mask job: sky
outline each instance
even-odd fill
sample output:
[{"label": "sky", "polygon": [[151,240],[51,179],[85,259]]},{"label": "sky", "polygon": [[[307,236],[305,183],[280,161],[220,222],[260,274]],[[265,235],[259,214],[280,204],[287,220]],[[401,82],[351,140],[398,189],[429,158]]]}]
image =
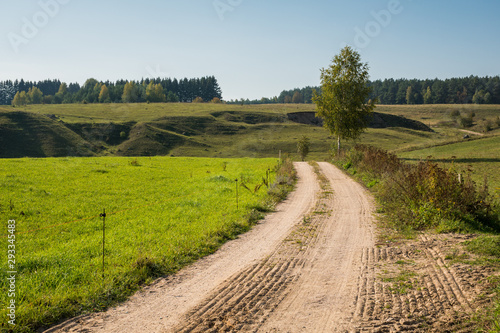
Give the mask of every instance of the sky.
[{"label": "sky", "polygon": [[254,99],[277,96],[283,90],[320,85],[320,69],[329,66],[334,56],[346,45],[352,46],[370,67],[370,79],[400,78],[417,79],[500,75],[500,19],[500,1],[496,0],[285,0],[84,0],[0,0],[0,81],[21,79],[33,81],[52,79],[83,84],[89,78],[114,81],[119,79],[134,80],[150,77],[192,78],[212,75],[217,78],[225,100],[245,98]]}]

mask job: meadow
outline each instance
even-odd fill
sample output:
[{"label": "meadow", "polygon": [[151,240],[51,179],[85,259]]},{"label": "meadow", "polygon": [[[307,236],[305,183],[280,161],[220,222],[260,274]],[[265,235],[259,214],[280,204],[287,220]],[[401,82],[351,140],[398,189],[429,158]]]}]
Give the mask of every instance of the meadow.
[{"label": "meadow", "polygon": [[490,136],[446,145],[436,146],[399,153],[398,156],[403,159],[409,161],[431,160],[439,163],[445,168],[449,169],[451,168],[465,175],[469,173],[474,181],[479,184],[483,184],[486,180],[490,188],[490,192],[495,193],[500,200],[500,136]]},{"label": "meadow", "polygon": [[0,111],[25,111],[39,114],[54,115],[66,123],[72,123],[91,122],[98,123],[121,122],[140,121],[144,122],[156,120],[165,117],[192,117],[209,116],[213,113],[231,111],[244,113],[248,112],[280,115],[284,115],[288,112],[309,111],[315,111],[315,104],[274,104],[252,105],[234,105],[210,103],[134,103],[130,104],[124,103],[111,103],[107,104],[66,104],[30,105],[13,108],[9,106],[0,106]]},{"label": "meadow", "polygon": [[499,116],[500,110],[499,105],[475,104],[427,104],[425,105],[378,105],[376,111],[381,112],[388,113],[402,116],[423,122],[423,123],[432,127],[445,125],[454,118],[451,116],[453,112],[463,115],[474,112],[476,121],[473,127],[479,125],[480,122],[487,119],[494,120]]},{"label": "meadow", "polygon": [[[3,191],[0,201],[0,218],[5,229],[0,233],[2,248],[7,249],[7,220],[16,220],[16,252],[17,288],[16,332],[28,332],[55,323],[61,319],[88,312],[101,310],[129,296],[141,285],[159,276],[173,273],[185,265],[216,250],[222,243],[247,230],[271,205],[266,183],[268,175],[273,181],[277,159],[229,159],[150,157],[127,158],[121,157],[85,158],[1,159],[0,185]],[[2,290],[7,290],[7,258],[2,255],[0,285]],[[2,293],[1,323],[5,329],[7,293]],[[107,212],[103,273],[103,219],[99,217],[103,210]],[[238,204],[235,196],[238,188]]]}]

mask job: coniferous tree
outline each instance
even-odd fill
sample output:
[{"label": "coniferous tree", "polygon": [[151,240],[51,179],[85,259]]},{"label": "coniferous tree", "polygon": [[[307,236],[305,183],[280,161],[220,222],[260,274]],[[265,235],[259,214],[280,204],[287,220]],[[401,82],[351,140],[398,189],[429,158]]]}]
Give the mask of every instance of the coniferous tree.
[{"label": "coniferous tree", "polygon": [[11,104],[11,103],[13,99],[16,94],[16,92],[14,84],[10,81],[0,82],[0,105],[6,105]]}]

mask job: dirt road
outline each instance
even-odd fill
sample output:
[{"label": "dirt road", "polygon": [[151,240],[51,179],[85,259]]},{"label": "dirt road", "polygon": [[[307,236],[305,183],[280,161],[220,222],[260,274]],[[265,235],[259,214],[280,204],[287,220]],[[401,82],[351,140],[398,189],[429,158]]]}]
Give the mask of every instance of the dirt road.
[{"label": "dirt road", "polygon": [[296,163],[299,179],[296,191],[270,215],[250,232],[227,244],[215,254],[185,269],[175,276],[160,280],[138,293],[127,302],[104,313],[76,318],[48,332],[116,332],[215,331],[225,329],[231,330],[294,331],[332,331],[343,319],[347,320],[353,311],[353,298],[356,293],[357,278],[361,269],[362,248],[374,246],[371,222],[373,208],[364,190],[328,163],[321,163],[320,167],[327,179],[323,179],[323,191],[311,165],[304,163]]},{"label": "dirt road", "polygon": [[460,131],[465,133],[479,136],[483,136],[486,134],[482,133],[481,133],[473,131],[461,129]]},{"label": "dirt road", "polygon": [[319,163],[321,170],[331,187],[334,193],[323,196],[322,205],[324,213],[311,217],[315,220],[316,230],[314,243],[307,247],[304,253],[299,254],[303,261],[302,269],[296,282],[288,295],[259,330],[263,332],[333,332],[347,330],[350,326],[349,322],[355,310],[354,306],[358,280],[362,268],[361,255],[365,247],[374,247],[374,240],[372,222],[373,206],[364,189],[330,164],[326,163]]},{"label": "dirt road", "polygon": [[248,233],[222,247],[217,253],[200,261],[171,277],[160,279],[134,296],[127,302],[106,312],[73,319],[46,332],[308,332],[423,331],[441,331],[453,326],[453,330],[469,331],[470,324],[461,325],[464,314],[472,314],[480,304],[474,302],[475,297],[484,291],[476,284],[486,279],[486,273],[455,264],[449,267],[445,261],[445,253],[465,240],[457,238],[423,236],[412,245],[375,246],[373,219],[374,205],[367,191],[329,163],[319,163],[316,172],[307,163],[295,163],[299,178],[296,191],[271,214]]}]

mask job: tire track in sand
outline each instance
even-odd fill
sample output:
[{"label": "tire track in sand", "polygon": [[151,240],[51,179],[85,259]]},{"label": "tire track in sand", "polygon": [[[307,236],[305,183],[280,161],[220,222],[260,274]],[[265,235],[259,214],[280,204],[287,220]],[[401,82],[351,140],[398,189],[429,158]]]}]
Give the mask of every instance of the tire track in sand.
[{"label": "tire track in sand", "polygon": [[362,259],[363,250],[368,247],[374,247],[373,220],[374,205],[366,190],[339,170],[329,163],[319,163],[321,171],[331,185],[334,197],[327,202],[332,213],[318,226],[317,239],[305,253],[304,263],[301,273],[292,287],[288,295],[280,304],[258,331],[263,332],[343,332],[351,329],[351,320],[356,309],[357,301],[358,279],[362,272]]},{"label": "tire track in sand", "polygon": [[309,260],[310,250],[316,243],[319,230],[328,219],[331,207],[332,195],[323,182],[322,186],[324,190],[319,196],[313,213],[304,217],[291,231],[287,237],[276,248],[271,255],[233,277],[227,281],[203,302],[189,312],[179,325],[167,331],[172,332],[254,332],[258,330],[275,309],[294,287],[294,283],[301,274]]},{"label": "tire track in sand", "polygon": [[449,265],[441,249],[443,236],[435,235],[421,234],[418,240],[398,248],[393,247],[364,249],[362,256],[363,270],[358,282],[357,303],[353,319],[353,332],[388,332],[401,331],[424,332],[474,332],[473,324],[468,320],[481,305],[477,298],[485,289],[471,287],[475,281],[484,279],[480,268],[459,269],[461,265]]},{"label": "tire track in sand", "polygon": [[365,247],[374,245],[372,230],[372,218],[373,206],[364,189],[330,164],[320,163],[323,192],[319,196],[314,212],[296,225],[289,235],[268,258],[238,274],[227,281],[203,302],[191,310],[180,324],[167,332],[328,332],[343,331],[351,326],[350,320],[355,309],[356,281],[361,272],[361,254]]}]

